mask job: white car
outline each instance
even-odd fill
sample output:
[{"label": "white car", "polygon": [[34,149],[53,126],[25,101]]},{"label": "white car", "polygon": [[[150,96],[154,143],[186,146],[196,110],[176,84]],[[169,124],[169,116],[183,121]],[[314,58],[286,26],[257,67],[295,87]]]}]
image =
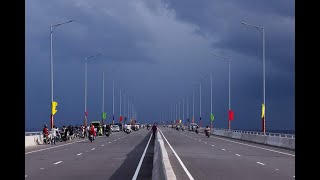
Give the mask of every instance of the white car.
[{"label": "white car", "polygon": [[120,132],[120,129],[118,125],[112,125],[112,132]]}]

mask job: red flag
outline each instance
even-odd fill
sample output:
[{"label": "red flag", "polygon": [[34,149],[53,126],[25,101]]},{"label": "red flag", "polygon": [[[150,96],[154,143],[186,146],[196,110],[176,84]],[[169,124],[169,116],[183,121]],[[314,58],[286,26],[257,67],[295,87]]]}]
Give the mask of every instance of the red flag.
[{"label": "red flag", "polygon": [[120,123],[122,120],[122,116],[120,116]]},{"label": "red flag", "polygon": [[234,118],[234,112],[231,110],[229,110],[229,119],[231,122]]}]

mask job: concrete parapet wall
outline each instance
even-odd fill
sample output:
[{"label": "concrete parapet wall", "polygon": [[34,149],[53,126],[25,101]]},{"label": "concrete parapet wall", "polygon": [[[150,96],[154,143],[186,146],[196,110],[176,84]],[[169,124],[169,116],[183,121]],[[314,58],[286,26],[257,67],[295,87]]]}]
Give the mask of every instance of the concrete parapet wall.
[{"label": "concrete parapet wall", "polygon": [[290,138],[277,136],[273,136],[257,134],[248,134],[236,132],[229,131],[217,130],[213,129],[212,134],[220,136],[226,137],[243,140],[246,141],[269,145],[286,148],[289,149],[295,149],[295,138]]}]

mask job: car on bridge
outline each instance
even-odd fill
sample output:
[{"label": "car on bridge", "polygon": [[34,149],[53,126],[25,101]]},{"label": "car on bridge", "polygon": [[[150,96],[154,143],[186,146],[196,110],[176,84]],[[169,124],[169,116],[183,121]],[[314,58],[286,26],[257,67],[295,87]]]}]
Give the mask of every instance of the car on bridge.
[{"label": "car on bridge", "polygon": [[190,123],[188,127],[188,130],[191,131],[195,131],[197,126],[198,126],[197,123]]},{"label": "car on bridge", "polygon": [[112,132],[120,132],[120,128],[119,125],[112,125]]}]

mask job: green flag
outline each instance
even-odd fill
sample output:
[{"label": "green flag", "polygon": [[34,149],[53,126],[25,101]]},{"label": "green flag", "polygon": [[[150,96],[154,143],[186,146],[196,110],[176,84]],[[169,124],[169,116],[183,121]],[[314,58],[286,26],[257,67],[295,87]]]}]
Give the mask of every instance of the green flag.
[{"label": "green flag", "polygon": [[214,119],[214,116],[211,112],[210,119],[213,123]]},{"label": "green flag", "polygon": [[107,113],[103,112],[102,114],[102,118],[105,119],[107,118]]}]

